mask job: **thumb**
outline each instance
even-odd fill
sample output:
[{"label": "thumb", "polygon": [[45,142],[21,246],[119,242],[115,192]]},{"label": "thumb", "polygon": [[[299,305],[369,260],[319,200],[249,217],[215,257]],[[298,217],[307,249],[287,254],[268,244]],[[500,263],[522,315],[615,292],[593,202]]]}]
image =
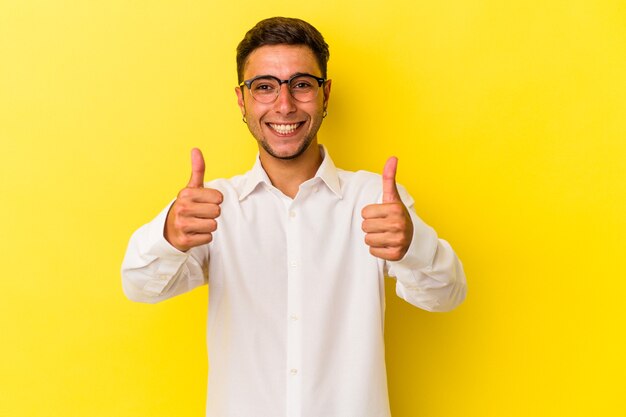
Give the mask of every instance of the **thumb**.
[{"label": "thumb", "polygon": [[191,152],[191,156],[192,172],[191,177],[188,183],[187,187],[192,188],[203,188],[204,184],[205,162],[201,151],[197,148],[193,148]]},{"label": "thumb", "polygon": [[383,203],[396,202],[401,201],[396,185],[396,175],[398,160],[396,157],[390,157],[387,161],[383,170],[382,178],[383,184]]}]

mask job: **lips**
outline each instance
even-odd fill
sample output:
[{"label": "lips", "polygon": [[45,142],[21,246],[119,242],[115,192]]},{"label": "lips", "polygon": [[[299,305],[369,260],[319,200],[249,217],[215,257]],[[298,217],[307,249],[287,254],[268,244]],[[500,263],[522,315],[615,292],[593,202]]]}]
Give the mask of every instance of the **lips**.
[{"label": "lips", "polygon": [[268,126],[275,132],[280,135],[289,135],[295,132],[304,122],[301,122],[297,123],[284,124],[276,123],[267,123]]}]

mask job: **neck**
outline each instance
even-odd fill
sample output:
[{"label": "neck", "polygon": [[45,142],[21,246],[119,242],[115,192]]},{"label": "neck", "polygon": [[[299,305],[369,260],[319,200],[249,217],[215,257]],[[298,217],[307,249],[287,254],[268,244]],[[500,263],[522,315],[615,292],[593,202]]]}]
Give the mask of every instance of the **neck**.
[{"label": "neck", "polygon": [[316,140],[313,140],[305,152],[296,158],[292,159],[282,159],[276,158],[267,153],[262,147],[259,147],[260,160],[262,165],[273,185],[290,198],[294,198],[299,190],[299,186],[306,181],[314,177],[322,161],[320,151]]}]

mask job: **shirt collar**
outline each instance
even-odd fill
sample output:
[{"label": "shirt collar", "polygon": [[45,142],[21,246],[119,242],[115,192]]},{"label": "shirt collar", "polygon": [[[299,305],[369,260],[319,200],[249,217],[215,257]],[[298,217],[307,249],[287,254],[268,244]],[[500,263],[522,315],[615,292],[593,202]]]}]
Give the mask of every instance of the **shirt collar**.
[{"label": "shirt collar", "polygon": [[321,164],[316,173],[315,177],[321,178],[331,191],[337,195],[341,200],[342,196],[341,184],[339,178],[338,171],[334,163],[331,158],[326,149],[323,145],[320,145],[320,149],[322,154],[323,159]]},{"label": "shirt collar", "polygon": [[[335,194],[341,199],[342,197],[341,186],[338,174],[338,171],[326,149],[323,145],[319,145],[322,156],[322,162],[315,175],[314,178],[320,178],[328,187]],[[239,195],[239,200],[241,201],[254,191],[260,183],[264,183],[271,186],[271,181],[261,164],[258,153],[255,163],[251,170],[246,173],[244,182]]]}]

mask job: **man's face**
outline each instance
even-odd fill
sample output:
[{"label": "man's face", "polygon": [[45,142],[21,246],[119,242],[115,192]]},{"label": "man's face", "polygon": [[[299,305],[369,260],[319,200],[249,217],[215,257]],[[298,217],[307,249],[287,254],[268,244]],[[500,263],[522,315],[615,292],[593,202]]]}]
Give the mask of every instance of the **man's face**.
[{"label": "man's face", "polygon": [[[252,97],[247,87],[240,88],[236,88],[240,109],[247,120],[248,128],[259,144],[259,151],[280,159],[294,159],[301,155],[312,143],[317,144],[316,136],[323,119],[323,112],[327,105],[330,92],[330,81],[327,81],[320,89],[315,99],[309,102],[303,103],[296,100],[290,94],[287,84],[283,84],[275,101],[271,103],[260,103]],[[273,45],[257,48],[249,55],[244,68],[244,81],[262,75],[270,75],[282,80],[288,79],[296,73],[306,73],[321,77],[321,72],[314,55],[309,47],[300,45]]]}]

